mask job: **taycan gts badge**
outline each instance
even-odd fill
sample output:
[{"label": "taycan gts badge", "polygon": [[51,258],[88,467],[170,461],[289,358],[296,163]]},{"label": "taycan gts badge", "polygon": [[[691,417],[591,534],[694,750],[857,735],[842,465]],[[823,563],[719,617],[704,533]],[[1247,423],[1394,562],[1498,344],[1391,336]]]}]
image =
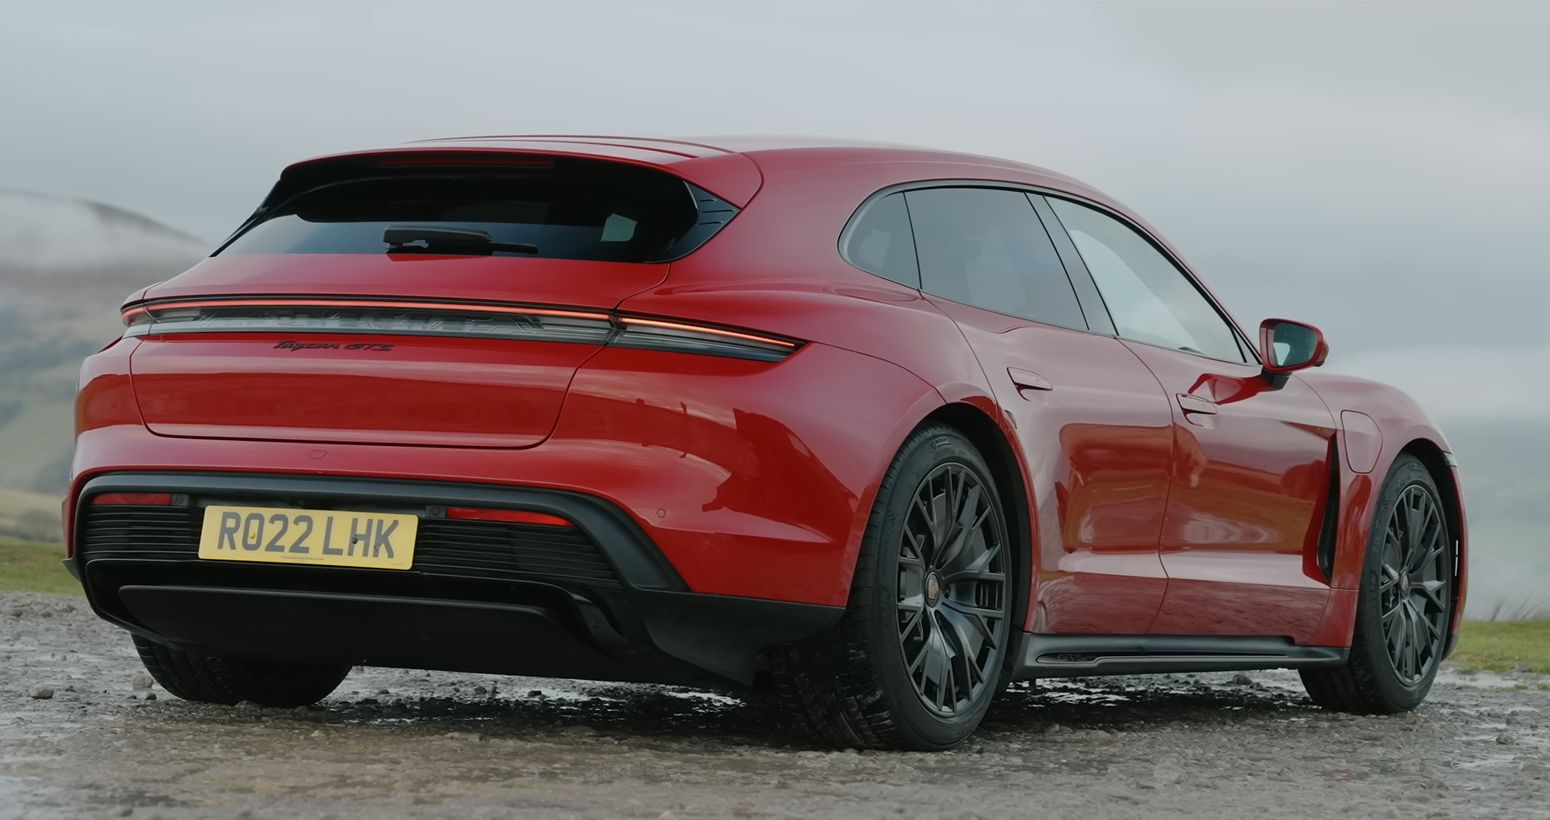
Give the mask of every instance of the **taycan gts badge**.
[{"label": "taycan gts badge", "polygon": [[295,351],[321,349],[334,350],[356,350],[372,352],[385,352],[393,349],[393,344],[369,343],[342,343],[302,342],[291,340],[282,340],[274,345],[274,349]]}]

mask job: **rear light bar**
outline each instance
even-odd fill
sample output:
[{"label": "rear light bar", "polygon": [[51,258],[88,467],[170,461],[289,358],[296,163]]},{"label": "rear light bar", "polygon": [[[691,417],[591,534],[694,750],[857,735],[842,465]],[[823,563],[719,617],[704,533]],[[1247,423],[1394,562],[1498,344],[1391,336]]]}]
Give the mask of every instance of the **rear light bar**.
[{"label": "rear light bar", "polygon": [[575,527],[572,522],[562,517],[544,513],[520,510],[464,507],[447,507],[446,518],[453,519],[476,520],[562,527]]},{"label": "rear light bar", "polygon": [[722,356],[778,362],[802,346],[797,340],[741,329],[698,323],[564,307],[390,299],[272,297],[157,301],[126,306],[122,313],[126,337],[184,333],[264,332],[275,333],[345,333],[361,335],[425,335],[603,344],[621,347]]},{"label": "rear light bar", "polygon": [[620,331],[609,341],[613,346],[730,356],[768,361],[783,359],[798,348],[799,343],[791,340],[744,331],[673,321],[624,316],[619,318]]},{"label": "rear light bar", "polygon": [[173,494],[167,493],[103,493],[93,496],[90,500],[91,505],[127,505],[168,506],[173,504],[174,499]]}]

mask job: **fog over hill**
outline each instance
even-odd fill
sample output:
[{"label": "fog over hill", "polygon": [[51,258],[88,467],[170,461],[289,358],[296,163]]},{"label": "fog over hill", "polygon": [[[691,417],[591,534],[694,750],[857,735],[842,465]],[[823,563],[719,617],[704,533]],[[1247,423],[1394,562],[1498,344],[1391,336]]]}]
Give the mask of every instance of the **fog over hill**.
[{"label": "fog over hill", "polygon": [[26,500],[21,493],[0,494],[9,509],[0,511],[0,528],[28,537],[57,536],[57,499],[65,486],[72,449],[73,394],[81,360],[116,336],[121,329],[117,307],[129,293],[181,272],[207,253],[213,244],[130,210],[96,202],[51,194],[0,188],[0,455],[0,488],[45,496]]},{"label": "fog over hill", "polygon": [[0,285],[19,286],[23,279],[90,279],[102,284],[150,284],[141,281],[146,273],[160,273],[163,277],[179,271],[210,251],[211,243],[137,213],[104,203],[51,194],[0,188]]}]

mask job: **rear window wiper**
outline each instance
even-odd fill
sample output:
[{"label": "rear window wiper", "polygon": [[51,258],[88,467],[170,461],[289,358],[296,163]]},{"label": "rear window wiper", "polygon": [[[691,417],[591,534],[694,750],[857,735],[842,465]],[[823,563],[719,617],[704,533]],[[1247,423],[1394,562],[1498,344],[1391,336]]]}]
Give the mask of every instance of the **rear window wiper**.
[{"label": "rear window wiper", "polygon": [[389,253],[402,252],[442,252],[472,254],[487,254],[498,251],[532,254],[540,252],[536,244],[495,241],[488,232],[473,229],[418,225],[393,225],[386,228],[383,235]]}]

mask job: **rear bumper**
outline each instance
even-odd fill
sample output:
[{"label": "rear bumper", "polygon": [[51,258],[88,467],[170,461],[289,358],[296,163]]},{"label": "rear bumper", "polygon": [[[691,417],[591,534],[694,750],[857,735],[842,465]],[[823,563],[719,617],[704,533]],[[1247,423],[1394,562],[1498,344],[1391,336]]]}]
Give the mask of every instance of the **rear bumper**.
[{"label": "rear bumper", "polygon": [[[841,607],[693,593],[630,517],[602,499],[562,491],[435,482],[229,473],[144,472],[102,474],[85,483],[73,505],[74,555],[67,561],[97,614],[138,634],[181,648],[235,656],[591,679],[681,683],[752,682],[764,649],[821,631],[839,620]],[[539,552],[522,552],[521,533],[482,534],[480,543],[496,543],[486,555],[464,544],[417,550],[416,565],[407,572],[203,561],[197,557],[198,523],[209,500],[346,508],[357,505],[430,515],[442,505],[511,508],[556,514],[576,523],[575,553],[547,562]],[[104,492],[157,492],[177,495],[176,507],[146,512],[143,526],[128,518],[89,521],[91,497]]]}]

